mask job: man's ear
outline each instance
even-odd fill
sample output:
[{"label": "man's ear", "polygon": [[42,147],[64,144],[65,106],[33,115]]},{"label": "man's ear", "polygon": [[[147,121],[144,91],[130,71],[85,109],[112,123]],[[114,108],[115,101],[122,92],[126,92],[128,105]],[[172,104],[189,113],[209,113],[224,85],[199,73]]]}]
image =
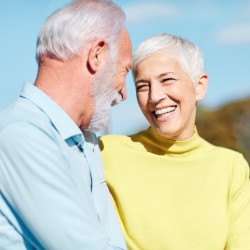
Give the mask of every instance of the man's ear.
[{"label": "man's ear", "polygon": [[206,93],[208,85],[208,75],[206,74],[202,74],[199,78],[198,82],[196,84],[196,101],[202,100],[204,97]]},{"label": "man's ear", "polygon": [[100,65],[105,59],[106,52],[107,48],[107,43],[102,39],[98,39],[100,40],[93,41],[90,48],[88,56],[88,62],[87,60],[89,71],[90,69],[91,73],[96,73]]}]

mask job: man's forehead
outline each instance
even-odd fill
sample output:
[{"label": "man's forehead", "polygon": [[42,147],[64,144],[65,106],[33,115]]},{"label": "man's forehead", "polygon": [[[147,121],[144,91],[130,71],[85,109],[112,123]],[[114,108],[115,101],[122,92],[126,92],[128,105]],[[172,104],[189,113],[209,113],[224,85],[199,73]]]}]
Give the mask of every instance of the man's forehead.
[{"label": "man's forehead", "polygon": [[132,46],[130,37],[128,32],[125,28],[121,31],[119,39],[119,46],[122,51],[122,49],[126,50],[132,54]]}]

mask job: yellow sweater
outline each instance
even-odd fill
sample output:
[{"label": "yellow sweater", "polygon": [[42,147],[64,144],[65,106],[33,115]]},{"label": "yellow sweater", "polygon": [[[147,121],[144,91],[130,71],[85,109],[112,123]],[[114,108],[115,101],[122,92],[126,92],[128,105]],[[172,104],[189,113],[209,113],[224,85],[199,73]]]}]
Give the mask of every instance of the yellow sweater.
[{"label": "yellow sweater", "polygon": [[240,154],[231,150],[214,146],[204,140],[196,133],[188,140],[176,142],[159,137],[151,128],[132,136],[103,136],[100,141],[105,168],[106,179],[114,200],[127,244],[129,249],[138,250],[250,250],[250,193],[249,170],[248,164]]}]

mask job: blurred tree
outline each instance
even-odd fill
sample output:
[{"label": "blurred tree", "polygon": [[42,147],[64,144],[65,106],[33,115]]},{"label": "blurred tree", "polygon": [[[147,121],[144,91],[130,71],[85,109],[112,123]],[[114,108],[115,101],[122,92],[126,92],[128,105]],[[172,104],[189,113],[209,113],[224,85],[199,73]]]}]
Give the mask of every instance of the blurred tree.
[{"label": "blurred tree", "polygon": [[214,110],[208,109],[202,106],[198,106],[197,110],[197,114],[196,123],[199,134],[208,141],[215,145],[226,147],[237,151],[243,153],[243,154],[250,165],[250,98],[244,100],[240,100],[230,103],[224,105]]}]

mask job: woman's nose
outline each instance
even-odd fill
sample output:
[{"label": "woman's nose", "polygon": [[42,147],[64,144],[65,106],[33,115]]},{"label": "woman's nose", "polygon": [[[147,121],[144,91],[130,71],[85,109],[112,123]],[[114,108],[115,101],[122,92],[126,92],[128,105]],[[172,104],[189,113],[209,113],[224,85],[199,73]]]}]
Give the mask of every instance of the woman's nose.
[{"label": "woman's nose", "polygon": [[150,88],[149,99],[150,102],[158,102],[163,99],[164,99],[166,95],[164,90],[162,86],[160,85],[155,84],[151,84]]}]

